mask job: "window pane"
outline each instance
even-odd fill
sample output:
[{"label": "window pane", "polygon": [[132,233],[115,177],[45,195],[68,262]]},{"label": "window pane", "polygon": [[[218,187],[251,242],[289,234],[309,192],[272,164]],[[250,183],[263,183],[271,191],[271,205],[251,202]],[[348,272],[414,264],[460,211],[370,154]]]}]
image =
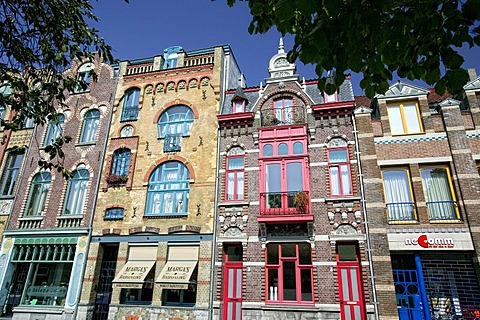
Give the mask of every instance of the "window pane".
[{"label": "window pane", "polygon": [[356,269],[352,268],[350,270],[351,282],[352,298],[354,301],[358,301],[359,299],[359,289],[358,291],[359,286],[357,274]]},{"label": "window pane", "polygon": [[288,145],[285,143],[281,143],[280,145],[279,143],[278,150],[278,155],[287,155],[288,153]]},{"label": "window pane", "polygon": [[388,109],[389,124],[390,122],[391,132],[393,134],[401,134],[405,133],[403,126],[402,116],[401,115],[400,106],[388,106],[387,111]]},{"label": "window pane", "polygon": [[300,273],[301,281],[301,300],[304,301],[312,301],[313,298],[312,293],[312,284],[311,269],[301,269]]},{"label": "window pane", "polygon": [[347,165],[342,165],[340,166],[341,172],[342,194],[345,195],[352,194],[351,182],[350,173],[350,167]]},{"label": "window pane", "polygon": [[269,300],[273,300],[274,301],[278,300],[278,270],[276,269],[267,269],[268,275],[268,283],[269,289],[268,287],[269,293],[268,291],[269,296]]},{"label": "window pane", "polygon": [[244,158],[229,158],[228,161],[228,169],[231,170],[235,170],[242,169],[244,166]]},{"label": "window pane", "polygon": [[421,129],[418,117],[416,105],[414,104],[407,104],[403,105],[404,115],[405,113],[405,119],[407,127],[407,132],[410,133],[421,132]]},{"label": "window pane", "polygon": [[283,263],[283,299],[286,300],[294,301],[297,299],[296,296],[296,283],[295,266],[295,262],[285,261]]},{"label": "window pane", "polygon": [[242,288],[242,270],[243,269],[240,268],[236,269],[236,280],[235,278],[236,284],[236,298],[241,298]]},{"label": "window pane", "polygon": [[330,150],[328,151],[329,157],[329,162],[331,163],[344,162],[348,162],[348,154],[346,149],[340,149],[336,150]]},{"label": "window pane", "polygon": [[348,269],[344,268],[341,268],[341,280],[342,284],[343,300],[346,301],[351,301],[351,298],[349,292],[349,284],[348,273]]},{"label": "window pane", "polygon": [[281,247],[281,253],[282,257],[295,257],[297,256],[296,249],[296,244],[282,244]]},{"label": "window pane", "polygon": [[241,247],[239,246],[228,246],[227,249],[228,262],[235,262],[242,261],[243,259],[243,251]]},{"label": "window pane", "polygon": [[232,269],[228,269],[228,281],[227,285],[228,291],[228,298],[234,298],[233,291],[234,293],[234,286],[235,276],[234,278],[235,269],[231,268]]},{"label": "window pane", "polygon": [[270,144],[266,144],[263,149],[263,156],[273,156],[273,146]]},{"label": "window pane", "polygon": [[385,197],[389,218],[391,220],[409,220],[414,219],[414,208],[411,196],[410,186],[407,170],[390,170],[382,172]]},{"label": "window pane", "polygon": [[237,199],[239,200],[244,199],[244,173],[242,172],[238,172],[237,175]]},{"label": "window pane", "polygon": [[428,168],[426,169],[422,169],[421,174],[427,202],[427,209],[430,219],[456,219],[456,210],[454,201],[448,178],[448,174],[446,168]]},{"label": "window pane", "polygon": [[357,260],[357,256],[356,245],[352,244],[342,244],[337,246],[337,250],[340,262],[341,261],[355,261]]},{"label": "window pane", "polygon": [[339,174],[339,168],[337,167],[330,167],[329,170],[330,174],[331,194],[332,195],[339,195],[341,194]]},{"label": "window pane", "polygon": [[303,147],[303,143],[299,142],[295,142],[293,145],[293,154],[303,154],[304,152]]},{"label": "window pane", "polygon": [[278,249],[278,245],[276,244],[269,244],[267,247],[267,264],[273,264],[277,265],[279,260],[278,261],[279,254]]},{"label": "window pane", "polygon": [[289,162],[291,163],[287,163],[286,167],[287,177],[287,191],[299,191],[303,190],[303,184],[302,163],[300,162]]},{"label": "window pane", "polygon": [[302,265],[310,265],[311,263],[311,248],[310,244],[306,243],[300,243],[299,245],[298,243],[299,251],[299,264]]},{"label": "window pane", "polygon": [[265,172],[266,176],[266,192],[280,192],[281,190],[281,168],[280,164],[268,164],[267,163]]}]

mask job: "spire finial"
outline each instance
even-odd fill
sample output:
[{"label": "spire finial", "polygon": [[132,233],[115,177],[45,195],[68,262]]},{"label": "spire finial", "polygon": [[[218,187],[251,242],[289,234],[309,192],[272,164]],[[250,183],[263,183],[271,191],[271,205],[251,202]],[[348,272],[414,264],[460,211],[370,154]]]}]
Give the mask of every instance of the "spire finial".
[{"label": "spire finial", "polygon": [[283,38],[284,37],[280,37],[279,44],[278,53],[285,53],[284,49]]}]

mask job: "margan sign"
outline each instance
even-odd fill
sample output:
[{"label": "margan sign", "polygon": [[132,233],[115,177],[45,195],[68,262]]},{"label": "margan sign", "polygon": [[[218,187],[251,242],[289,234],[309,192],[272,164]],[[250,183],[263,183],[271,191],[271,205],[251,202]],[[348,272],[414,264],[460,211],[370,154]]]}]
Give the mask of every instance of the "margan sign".
[{"label": "margan sign", "polygon": [[453,238],[447,237],[433,237],[423,234],[416,238],[405,238],[404,243],[408,246],[417,246],[417,245],[423,248],[454,248],[454,242]]}]

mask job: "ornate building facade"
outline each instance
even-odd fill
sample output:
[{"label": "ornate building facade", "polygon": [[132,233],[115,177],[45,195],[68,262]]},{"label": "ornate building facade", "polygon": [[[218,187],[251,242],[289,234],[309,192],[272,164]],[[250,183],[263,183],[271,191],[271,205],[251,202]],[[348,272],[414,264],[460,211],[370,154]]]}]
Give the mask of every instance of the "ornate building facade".
[{"label": "ornate building facade", "polygon": [[210,310],[210,291],[217,160],[217,116],[225,89],[236,85],[241,75],[229,46],[220,46],[187,52],[176,45],[165,50],[164,54],[150,58],[120,63],[118,84],[113,109],[113,114],[96,208],[78,319],[105,319],[208,318]]},{"label": "ornate building facade", "polygon": [[[30,319],[35,316],[44,319],[76,319],[77,305],[81,289],[93,209],[97,193],[101,167],[111,113],[111,101],[115,87],[113,69],[97,58],[87,62],[77,62],[66,72],[84,80],[84,85],[67,95],[66,102],[67,108],[58,110],[58,121],[51,121],[45,126],[34,126],[33,119],[26,119],[23,129],[11,134],[3,167],[2,182],[3,193],[2,202],[9,203],[9,216],[2,241],[0,272],[0,302],[3,314],[13,315],[13,319]],[[72,142],[64,146],[65,157],[63,165],[73,173],[72,177],[67,182],[57,170],[45,171],[38,166],[38,159],[45,156],[48,148],[61,135],[72,137]],[[98,82],[90,81],[92,69],[98,75]],[[27,144],[27,152],[19,151],[14,147]]]},{"label": "ornate building facade", "polygon": [[218,209],[216,228],[214,306],[214,319],[282,319],[293,318],[326,319],[370,319],[374,313],[366,232],[357,167],[357,153],[353,120],[354,96],[348,77],[335,94],[327,96],[319,91],[315,80],[301,81],[295,71],[295,65],[288,63],[281,40],[277,54],[271,58],[268,68],[270,75],[264,87],[241,87],[227,92],[218,121],[220,126]]}]

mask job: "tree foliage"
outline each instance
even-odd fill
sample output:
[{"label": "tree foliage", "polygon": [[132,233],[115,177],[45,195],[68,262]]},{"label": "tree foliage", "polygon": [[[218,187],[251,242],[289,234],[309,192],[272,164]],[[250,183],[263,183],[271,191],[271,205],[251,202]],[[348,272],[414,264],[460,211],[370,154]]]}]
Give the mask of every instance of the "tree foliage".
[{"label": "tree foliage", "polygon": [[[75,59],[84,60],[92,60],[94,52],[102,57],[105,61],[112,62],[111,49],[98,34],[98,30],[89,27],[89,22],[98,20],[92,12],[92,7],[88,0],[0,0],[0,86],[4,86],[0,99],[0,104],[10,107],[15,117],[2,120],[2,124],[6,129],[17,130],[26,119],[33,118],[35,125],[44,125],[52,119],[57,121],[57,110],[65,107],[66,93],[73,92],[75,87],[86,84],[78,83],[74,75],[68,75],[64,72]],[[54,167],[66,176],[67,172],[63,167],[62,162],[64,155],[61,148],[71,138],[61,136],[47,151],[49,159],[39,159],[39,165],[50,169]]]},{"label": "tree foliage", "polygon": [[[304,63],[316,64],[316,72],[319,77],[319,89],[331,94],[344,80],[344,73],[350,70],[364,75],[360,85],[365,91],[367,96],[372,97],[377,93],[385,93],[395,72],[401,77],[411,80],[418,79],[435,86],[436,92],[443,93],[446,89],[452,93],[459,93],[468,79],[467,72],[461,67],[464,61],[463,57],[459,54],[459,48],[465,45],[472,47],[480,44],[480,0],[290,0],[247,0],[253,18],[248,29],[250,33],[265,33],[274,26],[283,34],[294,34],[294,47],[289,53],[290,62],[298,58]],[[325,71],[335,70],[334,82],[326,81]],[[237,0],[227,0],[228,5],[233,6]]]}]

